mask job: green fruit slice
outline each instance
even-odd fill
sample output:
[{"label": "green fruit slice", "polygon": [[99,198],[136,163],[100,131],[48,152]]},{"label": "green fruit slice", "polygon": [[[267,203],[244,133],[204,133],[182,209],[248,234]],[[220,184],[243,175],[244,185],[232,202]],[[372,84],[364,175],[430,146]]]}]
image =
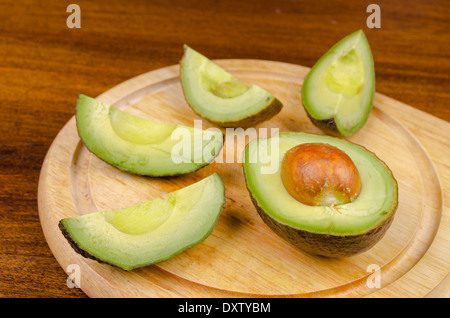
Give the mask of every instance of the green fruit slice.
[{"label": "green fruit slice", "polygon": [[367,120],[371,109],[375,90],[375,75],[373,58],[369,44],[362,30],[360,30],[347,36],[337,43],[324,55],[318,61],[313,67],[305,79],[302,89],[303,106],[313,123],[325,132],[332,135],[343,137],[351,136],[363,126]]},{"label": "green fruit slice", "polygon": [[220,151],[223,145],[223,134],[217,131],[203,130],[185,126],[161,123],[144,119],[122,111],[115,107],[81,94],[78,99],[76,110],[76,119],[78,132],[82,141],[90,151],[106,162],[122,170],[141,175],[158,176],[166,176],[183,174],[192,172],[210,163]]},{"label": "green fruit slice", "polygon": [[215,124],[226,127],[240,127],[251,126],[269,119],[278,113],[282,108],[282,103],[270,93],[256,85],[247,86],[247,85],[201,54],[186,45],[184,47],[184,56],[180,62],[181,66],[181,72],[180,76],[185,97],[188,103],[195,113]]},{"label": "green fruit slice", "polygon": [[85,257],[117,266],[125,270],[129,270],[166,260],[193,246],[198,244],[208,237],[216,224],[225,201],[225,191],[223,182],[218,174],[214,173],[201,181],[179,190],[168,194],[166,199],[157,199],[143,203],[139,205],[119,210],[97,212],[75,217],[62,219],[59,224],[60,229],[73,248],[79,253]]},{"label": "green fruit slice", "polygon": [[[302,249],[315,254],[332,257],[347,256],[367,250],[379,241],[391,224],[398,202],[398,192],[397,183],[390,169],[375,154],[356,144],[334,137],[300,133],[282,133],[269,139],[256,139],[246,146],[243,168],[247,187],[257,211],[269,227],[282,237]],[[284,155],[295,146],[307,143],[317,143],[328,144],[339,149],[349,156],[357,168],[361,179],[361,192],[356,199],[346,204],[315,206],[307,205],[298,201],[286,190],[281,177],[281,165]],[[266,170],[268,166],[273,166],[273,171]]]}]

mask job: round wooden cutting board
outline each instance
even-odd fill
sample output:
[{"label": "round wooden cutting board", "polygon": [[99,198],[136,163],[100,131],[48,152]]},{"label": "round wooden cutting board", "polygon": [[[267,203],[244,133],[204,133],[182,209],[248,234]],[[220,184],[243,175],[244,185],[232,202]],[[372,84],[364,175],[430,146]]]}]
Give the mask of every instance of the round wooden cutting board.
[{"label": "round wooden cutting board", "polygon": [[[373,109],[365,126],[350,139],[376,153],[391,169],[399,184],[399,206],[391,227],[383,239],[367,252],[343,259],[331,259],[310,255],[297,249],[273,233],[260,219],[251,201],[245,185],[240,159],[243,145],[222,152],[212,164],[196,172],[179,177],[161,178],[140,177],[118,170],[89,153],[80,141],[73,117],[60,132],[49,150],[42,167],[39,186],[39,213],[42,227],[51,250],[64,270],[70,274],[77,268],[80,279],[80,288],[90,297],[312,297],[327,296],[420,297],[429,295],[448,293],[448,280],[444,281],[450,267],[448,207],[444,204],[443,194],[450,181],[449,170],[437,169],[431,153],[438,142],[430,143],[425,147],[412,131],[422,123],[430,126],[444,143],[444,153],[448,152],[449,124],[380,94],[376,94]],[[220,173],[226,188],[226,203],[218,222],[210,236],[204,241],[167,261],[128,272],[112,266],[84,258],[73,250],[61,233],[57,225],[60,219],[101,210],[113,210],[137,204],[187,186],[213,173]],[[98,99],[145,118],[164,122],[194,126],[194,120],[202,120],[187,106],[179,79],[179,66],[175,65],[147,73],[127,81],[100,95]],[[269,128],[269,132],[298,131],[322,134],[308,119],[301,104],[301,85],[310,68],[285,63],[253,60],[217,60],[218,64],[249,84],[255,83],[273,93],[284,105],[282,111],[272,119],[255,127]],[[204,120],[198,123],[205,129],[214,126]],[[235,132],[242,135],[249,131]]]}]

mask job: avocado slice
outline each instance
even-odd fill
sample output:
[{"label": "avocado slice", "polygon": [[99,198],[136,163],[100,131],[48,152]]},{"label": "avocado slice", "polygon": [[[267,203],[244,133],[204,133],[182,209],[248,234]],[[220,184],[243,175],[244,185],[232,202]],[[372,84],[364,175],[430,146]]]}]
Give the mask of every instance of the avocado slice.
[{"label": "avocado slice", "polygon": [[[340,257],[352,255],[367,250],[380,240],[390,226],[398,204],[398,188],[396,180],[387,165],[374,154],[363,147],[340,138],[303,133],[286,132],[268,139],[256,139],[247,145],[244,152],[244,162],[243,166],[246,184],[253,202],[259,214],[266,224],[277,234],[301,249],[311,253],[329,257]],[[288,192],[283,183],[281,175],[281,166],[283,158],[288,151],[299,145],[307,143],[318,143],[331,145],[344,152],[353,161],[359,172],[361,183],[361,190],[357,198],[345,204],[312,206],[304,204],[298,201]],[[263,173],[263,168],[273,164],[278,168],[276,172],[270,173]],[[267,152],[269,160],[261,156]],[[273,147],[272,142],[278,142],[278,146]]]},{"label": "avocado slice", "polygon": [[212,231],[218,219],[225,201],[225,189],[221,177],[215,173],[200,181],[182,189],[168,194],[166,199],[158,198],[135,206],[113,211],[103,211],[60,220],[59,225],[60,229],[75,251],[88,258],[129,270],[166,260],[193,246],[198,244],[207,238]]},{"label": "avocado slice", "polygon": [[372,53],[368,41],[361,29],[345,37],[336,44],[324,55],[318,60],[306,77],[302,89],[302,99],[304,107],[313,124],[328,134],[341,137],[349,137],[363,127],[368,118],[372,105],[375,89],[375,73]]},{"label": "avocado slice", "polygon": [[183,174],[192,172],[212,162],[222,148],[224,136],[221,132],[209,130],[201,130],[179,125],[161,123],[141,118],[120,110],[113,106],[84,95],[79,95],[76,108],[76,122],[79,135],[85,146],[94,154],[106,162],[122,170],[137,174],[157,177]]},{"label": "avocado slice", "polygon": [[283,107],[282,103],[270,93],[257,85],[248,86],[240,80],[214,63],[206,57],[186,45],[184,47],[184,54],[181,60],[180,76],[184,94],[187,102],[196,114],[219,126],[228,127],[248,127],[269,119],[276,115]]}]

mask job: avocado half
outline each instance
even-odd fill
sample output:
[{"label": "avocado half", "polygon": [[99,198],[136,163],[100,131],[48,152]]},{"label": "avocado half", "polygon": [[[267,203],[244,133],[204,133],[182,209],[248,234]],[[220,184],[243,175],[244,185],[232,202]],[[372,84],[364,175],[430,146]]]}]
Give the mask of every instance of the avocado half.
[{"label": "avocado half", "polygon": [[281,111],[283,106],[281,102],[270,93],[257,85],[248,86],[244,83],[204,56],[186,45],[184,47],[184,54],[181,60],[180,76],[184,94],[187,102],[196,114],[219,126],[228,127],[246,127],[255,125],[271,118]]},{"label": "avocado half", "polygon": [[206,239],[213,229],[219,217],[225,201],[225,191],[223,182],[218,174],[214,173],[201,181],[179,190],[168,194],[166,199],[159,198],[135,206],[113,211],[103,211],[60,220],[59,226],[64,236],[69,242],[76,252],[88,258],[129,270],[166,260],[199,243]]},{"label": "avocado half", "polygon": [[[252,200],[259,214],[265,223],[277,234],[299,248],[310,253],[330,257],[344,257],[368,250],[382,238],[392,222],[398,203],[398,188],[396,180],[387,165],[383,162],[373,153],[361,146],[339,138],[302,133],[280,133],[279,135],[268,139],[256,139],[247,145],[244,154],[244,171],[246,184]],[[280,173],[282,160],[285,154],[294,147],[306,143],[322,143],[331,145],[341,150],[349,156],[359,171],[362,185],[360,194],[354,201],[344,204],[333,206],[313,206],[302,204],[291,196],[285,188]],[[273,164],[274,159],[278,169],[275,173],[265,173],[263,168]],[[261,154],[267,153],[271,149],[268,159],[261,160]],[[278,142],[278,147],[273,147],[272,142]]]},{"label": "avocado half", "polygon": [[363,127],[367,120],[372,107],[375,88],[375,73],[372,53],[368,41],[361,29],[342,39],[317,61],[305,79],[302,89],[302,99],[304,107],[313,124],[328,134],[340,137],[349,137]]},{"label": "avocado half", "polygon": [[84,95],[79,95],[76,108],[76,123],[79,136],[88,150],[106,162],[122,170],[141,175],[156,176],[168,176],[189,173],[197,170],[213,161],[222,148],[224,136],[220,131],[202,130],[180,125],[166,124],[144,119],[122,111],[115,107]]}]

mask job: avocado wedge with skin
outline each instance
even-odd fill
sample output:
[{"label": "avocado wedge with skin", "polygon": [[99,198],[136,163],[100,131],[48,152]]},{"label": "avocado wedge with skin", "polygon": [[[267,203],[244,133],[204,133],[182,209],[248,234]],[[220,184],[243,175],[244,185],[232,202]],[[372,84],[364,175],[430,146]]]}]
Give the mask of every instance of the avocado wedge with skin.
[{"label": "avocado wedge with skin", "polygon": [[179,125],[161,123],[141,118],[120,110],[115,107],[84,95],[79,95],[76,108],[76,121],[78,133],[82,141],[88,150],[106,162],[122,170],[136,174],[156,177],[178,175],[193,172],[207,165],[214,160],[222,148],[224,136],[220,131],[205,130]]},{"label": "avocado wedge with skin", "polygon": [[281,111],[283,106],[281,102],[270,93],[257,85],[248,86],[231,74],[201,54],[186,45],[184,47],[184,54],[180,62],[180,77],[186,101],[195,113],[213,123],[225,127],[247,127],[255,125],[271,118]]},{"label": "avocado wedge with skin", "polygon": [[75,251],[87,258],[119,267],[125,270],[129,270],[166,260],[199,243],[206,239],[213,229],[219,217],[225,201],[225,189],[222,180],[218,174],[214,173],[200,181],[182,189],[168,194],[166,199],[159,198],[128,208],[112,211],[104,211],[63,219],[59,223],[60,229]]},{"label": "avocado wedge with skin", "polygon": [[371,110],[375,89],[375,74],[373,58],[369,44],[363,32],[360,30],[347,36],[337,43],[324,55],[318,60],[306,77],[302,89],[302,99],[304,107],[313,124],[328,134],[340,137],[347,137],[352,135],[364,126]]},{"label": "avocado wedge with skin", "polygon": [[[244,171],[246,184],[252,200],[259,214],[266,224],[277,234],[299,248],[310,253],[330,257],[341,257],[348,256],[368,250],[382,238],[392,222],[398,203],[398,188],[397,183],[390,169],[373,153],[361,146],[339,138],[303,133],[280,133],[279,135],[268,139],[257,139],[248,144],[244,153]],[[348,203],[335,205],[323,205],[313,206],[304,204],[298,201],[288,192],[283,183],[280,171],[284,156],[291,149],[299,145],[308,143],[312,144],[316,143],[332,145],[347,154],[358,169],[361,181],[361,191],[357,198]],[[260,159],[260,154],[272,148],[272,142],[278,142],[278,147],[274,147],[275,151],[270,153],[270,161],[275,161],[279,168],[275,173],[262,173],[262,168],[273,163]]]}]

